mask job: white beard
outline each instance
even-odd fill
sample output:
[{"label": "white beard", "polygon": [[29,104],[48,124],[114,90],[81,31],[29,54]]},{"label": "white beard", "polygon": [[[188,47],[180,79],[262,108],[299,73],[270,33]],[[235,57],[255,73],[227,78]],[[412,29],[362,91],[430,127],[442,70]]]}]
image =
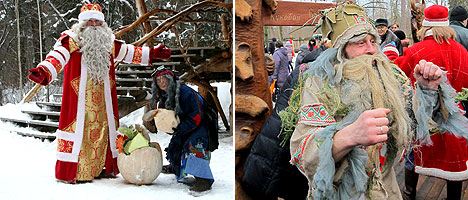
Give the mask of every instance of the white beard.
[{"label": "white beard", "polygon": [[77,34],[77,43],[80,47],[80,51],[82,52],[82,61],[87,65],[88,77],[89,78],[94,81],[101,82],[107,77],[109,72],[109,68],[111,64],[111,51],[113,46],[112,35],[112,31],[105,22],[100,26],[86,26],[86,22],[82,22],[73,27],[73,28]]}]

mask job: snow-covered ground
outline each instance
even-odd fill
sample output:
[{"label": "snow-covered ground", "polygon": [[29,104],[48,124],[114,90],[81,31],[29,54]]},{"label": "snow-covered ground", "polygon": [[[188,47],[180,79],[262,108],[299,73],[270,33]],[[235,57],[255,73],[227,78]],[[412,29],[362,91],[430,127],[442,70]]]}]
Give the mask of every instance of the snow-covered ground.
[{"label": "snow-covered ground", "polygon": [[[190,194],[186,185],[177,182],[175,175],[162,174],[150,185],[137,186],[126,182],[120,174],[114,179],[97,179],[89,183],[71,184],[56,181],[55,176],[56,148],[56,141],[51,142],[17,135],[9,130],[19,128],[12,124],[0,121],[0,148],[2,152],[0,167],[0,199],[10,200],[15,199],[97,199],[102,200],[107,199],[111,200],[124,199],[203,199],[234,199],[234,161],[233,136],[220,139],[220,148],[213,152],[210,165],[215,179],[211,191],[199,197],[195,197]],[[8,104],[0,107],[0,116],[22,119],[29,119],[27,115],[22,114],[19,110],[34,110],[39,109],[33,104],[18,105]],[[134,124],[141,124],[141,118],[143,114],[143,109],[139,109],[120,120],[121,126],[128,126]],[[163,149],[168,145],[171,136],[161,132],[151,135],[151,141],[157,141]],[[168,163],[163,152],[164,164]],[[219,99],[224,102],[228,96]]]}]

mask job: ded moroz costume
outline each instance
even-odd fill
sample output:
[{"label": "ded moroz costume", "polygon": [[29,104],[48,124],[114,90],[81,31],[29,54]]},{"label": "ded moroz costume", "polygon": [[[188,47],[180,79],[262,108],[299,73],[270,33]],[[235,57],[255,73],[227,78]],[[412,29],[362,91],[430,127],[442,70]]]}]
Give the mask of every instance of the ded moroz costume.
[{"label": "ded moroz costume", "polygon": [[[156,48],[142,47],[137,47],[116,39],[111,30],[104,21],[104,17],[101,7],[97,4],[84,4],[79,15],[79,23],[75,24],[71,30],[64,31],[52,50],[36,68],[30,69],[29,79],[42,85],[47,85],[54,80],[59,72],[64,71],[62,104],[59,125],[57,132],[57,161],[55,170],[57,180],[73,183],[77,181],[89,181],[99,176],[105,167],[104,175],[115,175],[119,173],[116,162],[118,151],[115,144],[119,122],[114,62],[119,61],[147,65],[151,63],[151,59],[160,58],[168,58],[171,51],[162,45]],[[99,26],[90,26],[86,23],[92,20],[100,21]]]}]

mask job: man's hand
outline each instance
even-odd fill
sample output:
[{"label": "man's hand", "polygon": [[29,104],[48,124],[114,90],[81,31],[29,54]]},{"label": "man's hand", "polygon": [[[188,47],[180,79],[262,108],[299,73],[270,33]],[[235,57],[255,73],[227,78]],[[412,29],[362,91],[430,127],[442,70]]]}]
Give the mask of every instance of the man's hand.
[{"label": "man's hand", "polygon": [[420,60],[418,65],[417,63],[416,66],[414,70],[414,76],[418,82],[419,82],[425,86],[435,89],[437,89],[442,80],[442,70],[436,65],[431,62],[428,62],[424,60]]},{"label": "man's hand", "polygon": [[388,118],[386,117],[390,110],[386,108],[376,108],[378,109],[368,110],[363,112],[355,122],[344,128],[336,133],[333,138],[333,146],[332,151],[333,157],[336,162],[340,160],[356,146],[360,145],[367,146],[375,144],[386,141],[388,139],[387,134],[389,130],[388,126],[389,122]]},{"label": "man's hand", "polygon": [[164,44],[152,49],[150,53],[150,57],[153,59],[165,59],[169,58],[171,54],[171,50],[164,47],[166,47]]},{"label": "man's hand", "polygon": [[42,68],[33,68],[31,69],[29,69],[30,74],[28,76],[29,79],[34,82],[43,85],[45,85],[47,80],[46,79],[46,75]]}]

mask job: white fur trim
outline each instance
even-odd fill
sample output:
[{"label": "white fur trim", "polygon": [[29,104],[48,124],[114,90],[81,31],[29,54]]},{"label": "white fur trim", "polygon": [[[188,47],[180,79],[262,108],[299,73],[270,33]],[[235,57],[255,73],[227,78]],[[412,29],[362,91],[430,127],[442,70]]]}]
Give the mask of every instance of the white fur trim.
[{"label": "white fur trim", "polygon": [[112,153],[112,157],[115,158],[118,156],[118,150],[117,150],[115,141],[117,140],[117,133],[114,116],[111,92],[109,76],[106,76],[108,77],[104,79],[104,95],[106,107],[106,112],[108,121],[109,131],[109,140],[110,148]]},{"label": "white fur trim", "polygon": [[61,46],[57,46],[59,47],[55,47],[54,50],[60,52],[65,58],[65,63],[69,63],[68,62],[70,58],[70,54],[68,50],[65,47]]},{"label": "white fur trim", "polygon": [[448,20],[442,21],[428,21],[425,19],[424,18],[422,25],[426,27],[443,26],[441,27],[448,26],[449,26],[449,22]]},{"label": "white fur trim", "polygon": [[[79,155],[76,155],[72,153],[57,152],[57,159],[62,161],[73,162],[78,162],[78,159]],[[74,142],[78,140],[75,133],[66,132],[61,130],[57,130],[56,133],[57,138],[65,140]],[[73,148],[75,148],[74,146]]]},{"label": "white fur trim", "polygon": [[399,54],[399,52],[397,48],[393,46],[389,45],[385,46],[382,50],[382,52],[388,51],[392,51],[398,54]]},{"label": "white fur trim", "polygon": [[135,48],[134,50],[134,45],[128,44],[127,46],[128,52],[127,50],[127,54],[124,60],[124,62],[129,63],[131,63],[133,59],[134,55]]},{"label": "white fur trim", "polygon": [[80,13],[78,17],[79,21],[86,21],[93,18],[102,21],[104,21],[104,17],[103,13],[98,11],[92,10],[87,10],[89,11],[84,11]]},{"label": "white fur trim", "polygon": [[46,58],[50,56],[53,57],[59,61],[62,67],[65,66],[66,63],[63,56],[59,53],[55,51],[53,51],[49,52],[46,56]]},{"label": "white fur trim", "polygon": [[87,70],[88,66],[81,56],[81,70],[79,88],[78,95],[77,108],[76,125],[76,129],[75,133],[77,138],[80,138],[75,141],[75,142],[73,146],[73,154],[79,155],[81,148],[82,141],[84,129],[85,112],[86,106],[85,108],[86,96],[86,88],[88,73],[87,75]]},{"label": "white fur trim", "polygon": [[[445,171],[440,169],[434,168],[424,168],[420,166],[416,166],[415,169],[416,173],[424,175],[436,177],[448,180],[455,181],[460,181],[467,180],[468,178],[468,169],[464,171],[457,172],[453,172]],[[468,167],[468,160],[466,164]]]},{"label": "white fur trim", "polygon": [[57,156],[57,160],[69,162],[73,162],[77,163],[78,161],[78,156],[73,154],[61,152],[57,152],[56,155]]},{"label": "white fur trim", "polygon": [[50,62],[46,61],[43,61],[36,66],[40,67],[38,66],[43,66],[47,68],[51,73],[51,77],[52,75],[50,82],[51,82],[56,79],[57,75],[57,72],[55,68]]},{"label": "white fur trim", "polygon": [[127,50],[127,46],[126,44],[122,44],[119,52],[116,58],[114,59],[117,61],[122,61],[126,54]]},{"label": "white fur trim", "polygon": [[150,57],[150,51],[149,47],[142,47],[142,54],[141,65],[149,65]]}]

